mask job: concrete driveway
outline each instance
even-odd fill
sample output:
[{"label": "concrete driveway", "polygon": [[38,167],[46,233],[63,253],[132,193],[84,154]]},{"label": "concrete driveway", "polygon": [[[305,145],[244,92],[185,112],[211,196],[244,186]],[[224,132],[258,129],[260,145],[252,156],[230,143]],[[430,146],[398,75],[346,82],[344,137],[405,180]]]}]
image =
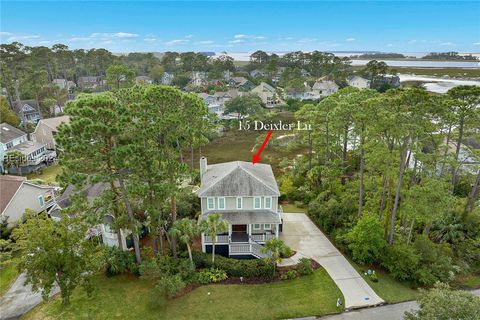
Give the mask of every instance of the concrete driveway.
[{"label": "concrete driveway", "polygon": [[296,262],[303,257],[308,257],[313,259],[325,268],[328,273],[342,292],[344,296],[346,310],[351,309],[374,306],[385,303],[372,289],[341,253],[338,251],[328,239],[305,214],[297,213],[283,213],[283,230],[279,238],[298,253],[289,260],[283,262],[284,265]]},{"label": "concrete driveway", "polygon": [[[0,298],[0,320],[6,320],[19,319],[23,314],[29,311],[42,302],[41,292],[32,292],[32,285],[24,285],[26,277],[22,272],[6,293]],[[55,286],[51,292],[50,297],[59,292],[59,288]]]}]

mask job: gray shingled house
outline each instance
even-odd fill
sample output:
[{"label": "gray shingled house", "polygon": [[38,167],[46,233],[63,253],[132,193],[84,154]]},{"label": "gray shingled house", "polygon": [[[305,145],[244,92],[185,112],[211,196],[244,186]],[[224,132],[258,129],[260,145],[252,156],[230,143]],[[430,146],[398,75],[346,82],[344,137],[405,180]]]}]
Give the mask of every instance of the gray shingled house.
[{"label": "gray shingled house", "polygon": [[[201,214],[200,219],[205,219],[209,215],[218,213],[230,225],[227,233],[217,235],[215,251],[221,255],[239,258],[249,258],[253,257],[260,258],[265,256],[260,249],[266,241],[278,237],[281,231],[282,219],[281,209],[278,204],[279,190],[270,165],[258,163],[254,165],[250,162],[236,161],[211,165],[207,165],[207,158],[201,157],[200,162],[201,186],[197,194],[201,200]],[[202,234],[202,251],[209,253],[212,249],[212,240],[209,235]]]}]

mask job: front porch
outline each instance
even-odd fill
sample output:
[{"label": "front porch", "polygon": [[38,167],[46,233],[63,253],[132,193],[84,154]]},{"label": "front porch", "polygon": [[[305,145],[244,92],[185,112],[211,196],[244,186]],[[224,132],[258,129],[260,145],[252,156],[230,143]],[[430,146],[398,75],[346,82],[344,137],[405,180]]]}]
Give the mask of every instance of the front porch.
[{"label": "front porch", "polygon": [[[215,244],[221,246],[225,249],[228,247],[228,256],[237,256],[252,255],[258,258],[266,257],[266,255],[260,251],[266,241],[276,238],[278,238],[278,234],[281,226],[277,224],[238,224],[236,225],[229,225],[229,232],[222,234],[218,234],[215,239]],[[202,248],[204,252],[208,251],[206,247],[211,247],[213,243],[211,236],[202,234]]]}]

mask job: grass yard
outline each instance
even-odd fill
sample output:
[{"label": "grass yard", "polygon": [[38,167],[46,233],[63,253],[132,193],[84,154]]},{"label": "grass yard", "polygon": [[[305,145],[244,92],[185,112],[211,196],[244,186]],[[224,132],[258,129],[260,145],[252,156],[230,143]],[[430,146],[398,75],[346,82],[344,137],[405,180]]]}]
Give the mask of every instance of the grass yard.
[{"label": "grass yard", "polygon": [[320,268],[311,275],[292,280],[258,285],[216,285],[202,286],[179,298],[169,301],[165,308],[154,308],[149,304],[151,283],[131,276],[120,276],[109,278],[99,275],[94,281],[96,289],[92,297],[88,298],[82,289],[76,290],[73,295],[70,306],[63,308],[58,296],[48,303],[43,303],[26,315],[23,319],[193,319],[279,319],[338,313],[343,310],[336,307],[336,301],[338,297],[344,298],[341,293],[324,269]]},{"label": "grass yard", "polygon": [[296,205],[293,203],[281,203],[282,209],[283,207],[283,212],[288,213],[307,213],[307,209],[305,208],[301,208]]},{"label": "grass yard", "polygon": [[44,168],[43,168],[41,173],[39,174],[35,173],[31,173],[27,175],[28,180],[35,179],[40,179],[44,181],[48,184],[55,184],[57,183],[56,179],[57,175],[61,173],[61,166],[57,164],[46,167]]},{"label": "grass yard", "polygon": [[409,284],[405,282],[401,282],[395,279],[390,275],[386,272],[380,269],[374,268],[378,278],[378,282],[371,281],[369,277],[364,274],[371,267],[357,264],[350,259],[348,259],[352,265],[360,274],[378,295],[388,303],[396,303],[404,301],[412,300],[416,299],[419,293],[417,289],[412,288]]},{"label": "grass yard", "polygon": [[14,259],[9,263],[5,266],[0,269],[0,296],[1,296],[7,291],[18,276],[18,271],[16,267],[17,264],[15,259]]},{"label": "grass yard", "polygon": [[[248,131],[238,129],[238,127],[233,127],[222,136],[214,140],[202,149],[203,154],[207,157],[208,163],[212,164],[237,160],[246,161],[251,161],[254,153],[256,153],[259,147],[266,135],[267,131],[256,131],[252,130]],[[278,146],[271,146],[278,143],[280,137],[294,132],[292,131],[274,131],[266,147],[261,156],[261,163],[271,164],[274,172],[278,178],[281,171],[279,166],[280,162],[283,158],[293,159],[299,154],[306,154],[307,150],[305,147],[294,148],[294,149]],[[264,123],[269,122],[276,122],[280,120],[285,123],[295,122],[293,113],[289,112],[280,112],[274,120],[264,121]]]}]

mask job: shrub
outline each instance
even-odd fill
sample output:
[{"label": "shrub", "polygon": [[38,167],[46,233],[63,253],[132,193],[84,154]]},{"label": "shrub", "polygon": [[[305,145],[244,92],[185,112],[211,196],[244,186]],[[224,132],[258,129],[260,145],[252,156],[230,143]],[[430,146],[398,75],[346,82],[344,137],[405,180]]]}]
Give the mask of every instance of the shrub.
[{"label": "shrub", "polygon": [[298,274],[303,276],[304,275],[312,274],[313,273],[313,269],[311,263],[311,261],[307,258],[301,258],[298,265],[296,266],[296,270],[298,273]]},{"label": "shrub", "polygon": [[280,254],[281,258],[287,258],[292,256],[293,255],[293,251],[289,246],[285,245],[285,247],[284,245],[280,251]]},{"label": "shrub", "polygon": [[349,242],[348,248],[352,251],[352,256],[354,260],[363,263],[371,263],[377,261],[382,251],[386,245],[383,228],[376,216],[372,215],[364,214],[357,223],[347,237]]},{"label": "shrub", "polygon": [[240,260],[217,256],[215,261],[215,265],[212,265],[209,253],[193,252],[193,258],[195,265],[199,268],[210,268],[214,267],[225,271],[228,277],[270,277],[273,273],[273,266],[264,259]]},{"label": "shrub", "polygon": [[214,283],[222,281],[227,279],[228,277],[225,271],[217,268],[210,268],[208,269],[203,269],[200,273],[199,271],[198,278],[199,282],[203,284]]},{"label": "shrub", "polygon": [[407,280],[412,279],[417,268],[420,260],[420,255],[416,252],[414,248],[403,243],[395,243],[392,247],[387,247],[384,253],[381,265],[390,272],[393,277],[400,280]]},{"label": "shrub", "polygon": [[280,278],[283,280],[289,280],[294,279],[298,277],[298,272],[295,270],[289,270],[281,275]]},{"label": "shrub", "polygon": [[374,282],[378,282],[378,278],[376,273],[374,271],[371,275],[370,273],[370,277],[369,275],[371,281]]},{"label": "shrub", "polygon": [[135,257],[128,251],[124,251],[116,247],[106,247],[104,252],[105,266],[105,271],[107,276],[112,276],[131,271],[132,272],[136,272]]},{"label": "shrub", "polygon": [[186,284],[182,279],[180,275],[164,275],[158,280],[156,285],[152,291],[151,300],[154,305],[159,306],[164,305],[167,300],[176,297],[181,290],[185,288]]},{"label": "shrub", "polygon": [[451,248],[446,244],[435,244],[425,235],[419,235],[414,243],[414,247],[420,256],[419,268],[415,271],[414,280],[419,283],[426,285],[431,285],[438,281],[445,282],[452,280],[455,269],[452,263],[453,254]]},{"label": "shrub", "polygon": [[195,281],[195,268],[188,259],[176,259],[170,256],[162,256],[158,255],[155,259],[143,261],[139,268],[140,275],[144,278],[151,279],[157,279],[165,275],[179,275],[184,282],[190,283]]}]

